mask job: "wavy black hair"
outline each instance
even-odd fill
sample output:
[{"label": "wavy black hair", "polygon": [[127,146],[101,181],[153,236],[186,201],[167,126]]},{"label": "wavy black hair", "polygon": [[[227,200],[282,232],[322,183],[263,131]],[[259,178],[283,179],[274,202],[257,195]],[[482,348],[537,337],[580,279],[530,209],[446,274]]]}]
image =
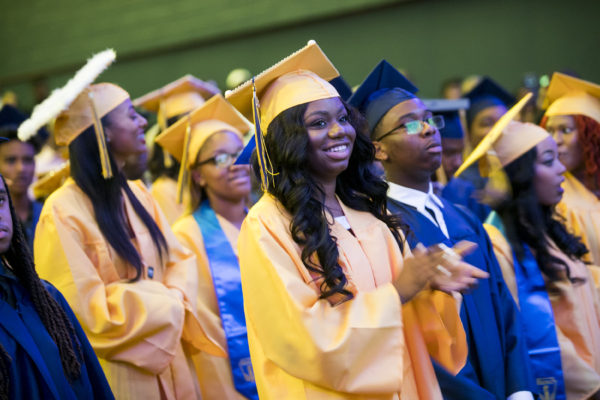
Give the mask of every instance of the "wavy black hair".
[{"label": "wavy black hair", "polygon": [[[108,154],[113,173],[113,177],[109,179],[103,179],[98,146],[93,125],[73,140],[69,146],[69,153],[71,169],[71,175],[77,184],[90,199],[92,203],[97,223],[103,235],[119,256],[132,265],[136,271],[136,276],[130,281],[136,281],[141,277],[143,266],[142,260],[139,253],[131,242],[127,222],[123,217],[125,213],[122,191],[124,191],[137,214],[148,230],[161,258],[168,252],[167,243],[161,231],[153,219],[136,197],[129,186],[126,177],[119,169],[109,149]],[[101,123],[105,128],[110,126],[109,113],[101,119]]]},{"label": "wavy black hair", "polygon": [[[82,351],[73,326],[64,310],[45,288],[35,269],[33,258],[25,237],[24,232],[13,206],[10,195],[8,195],[9,205],[13,226],[13,234],[9,248],[2,256],[3,262],[9,265],[20,283],[29,295],[36,311],[44,326],[58,348],[62,366],[65,374],[70,381],[80,378],[81,368]],[[0,399],[8,399],[10,391],[10,371],[12,359],[0,344]],[[8,187],[2,176],[0,176],[8,194]]]},{"label": "wavy black hair", "polygon": [[535,191],[534,181],[535,177],[535,165],[537,157],[537,151],[535,147],[530,150],[506,166],[505,171],[509,179],[512,189],[512,196],[497,207],[497,211],[501,218],[506,230],[507,237],[518,259],[522,260],[524,256],[524,249],[523,242],[529,245],[535,254],[536,260],[541,271],[551,280],[561,280],[561,270],[566,270],[567,277],[572,281],[568,266],[561,260],[551,255],[548,250],[550,244],[547,239],[548,236],[558,247],[565,254],[572,259],[579,259],[589,251],[579,238],[568,232],[563,220],[555,211],[555,207],[540,204]]},{"label": "wavy black hair", "polygon": [[[347,279],[338,261],[339,255],[335,237],[331,235],[324,205],[325,194],[307,167],[308,161],[309,137],[304,122],[304,114],[309,104],[302,104],[283,111],[270,123],[265,139],[265,146],[273,166],[274,171],[273,182],[266,190],[276,198],[292,216],[289,229],[294,241],[302,247],[301,258],[306,268],[320,275],[324,279],[320,286],[321,298],[327,298],[335,294],[341,294],[347,299],[353,298],[351,292],[346,289]],[[356,138],[347,169],[336,178],[336,194],[346,206],[361,211],[369,212],[388,226],[401,249],[403,249],[403,240],[398,231],[402,226],[397,216],[387,214],[386,207],[387,183],[372,172],[372,164],[375,159],[375,149],[369,138],[365,120],[354,108],[344,103],[349,116],[349,121],[356,131]],[[255,154],[252,161],[254,172],[260,182],[260,171]]]},{"label": "wavy black hair", "polygon": [[[178,179],[180,164],[175,158],[171,157],[172,163],[168,168],[165,164],[165,156],[171,156],[166,154],[164,149],[156,141],[153,145],[152,155],[148,161],[148,169],[150,173],[152,182],[153,182],[162,176],[165,176],[174,180]],[[179,120],[184,115],[178,115],[167,119],[167,127],[169,127]]]}]

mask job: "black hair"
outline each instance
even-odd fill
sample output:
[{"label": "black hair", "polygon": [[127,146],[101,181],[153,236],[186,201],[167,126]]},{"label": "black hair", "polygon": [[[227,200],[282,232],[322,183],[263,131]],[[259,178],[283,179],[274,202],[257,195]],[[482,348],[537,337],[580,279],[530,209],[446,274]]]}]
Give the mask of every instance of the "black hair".
[{"label": "black hair", "polygon": [[[32,146],[35,154],[39,153],[48,138],[47,134],[37,133],[31,137],[31,138],[24,142]],[[10,141],[15,140],[21,141],[18,137],[17,130],[16,126],[4,126],[0,128],[0,137],[4,137]],[[0,142],[0,146],[4,143],[9,143],[7,142]]]},{"label": "black hair", "polygon": [[[29,248],[21,225],[14,209],[10,195],[8,195],[9,206],[13,225],[13,234],[9,248],[2,256],[3,260],[11,269],[30,297],[36,311],[44,326],[58,348],[63,369],[68,379],[72,381],[80,377],[81,371],[81,364],[79,360],[83,358],[79,341],[77,339],[75,330],[64,310],[46,289],[36,272],[32,255]],[[8,398],[10,390],[10,366],[12,361],[4,348],[0,344],[0,399]],[[8,187],[3,177],[0,176],[3,182],[8,194]]]},{"label": "black hair", "polygon": [[[320,286],[321,298],[326,298],[335,294],[341,294],[347,299],[352,298],[352,294],[346,289],[347,279],[338,261],[339,255],[335,237],[331,235],[324,202],[325,194],[313,177],[307,167],[309,140],[303,117],[308,104],[303,104],[285,110],[270,123],[265,139],[265,145],[274,169],[273,184],[266,188],[284,207],[292,216],[290,231],[293,240],[302,247],[301,259],[307,269],[320,275],[324,279]],[[336,194],[345,205],[356,210],[369,212],[388,226],[401,249],[403,249],[403,240],[398,231],[402,226],[397,216],[387,214],[386,207],[387,183],[372,172],[372,164],[375,159],[375,149],[369,138],[365,120],[354,108],[344,103],[349,115],[349,121],[356,131],[356,137],[347,169],[338,176],[336,182]],[[252,161],[254,170],[260,180],[258,162],[255,154]]]},{"label": "black hair", "polygon": [[[93,126],[90,126],[69,144],[69,153],[71,169],[71,175],[77,184],[90,199],[92,203],[97,223],[103,235],[119,256],[131,264],[136,269],[136,275],[131,281],[136,281],[142,276],[143,264],[140,255],[132,243],[127,222],[123,217],[125,213],[122,191],[124,191],[133,208],[148,230],[161,258],[168,249],[165,238],[156,223],[136,197],[129,186],[126,178],[117,166],[109,148],[108,154],[114,177],[105,180],[101,173],[101,167],[98,144]],[[103,127],[109,127],[108,117],[109,113],[101,119]]]},{"label": "black hair", "polygon": [[535,147],[530,150],[506,166],[505,171],[510,181],[512,189],[512,196],[500,204],[497,209],[505,227],[508,239],[518,259],[523,260],[525,250],[522,243],[529,245],[535,254],[536,260],[541,271],[551,280],[561,280],[561,271],[565,269],[568,279],[572,280],[568,266],[560,259],[551,255],[548,249],[550,245],[547,239],[549,237],[565,255],[572,259],[579,259],[589,251],[579,238],[569,233],[561,217],[556,214],[554,207],[540,204],[535,191],[534,181],[535,177],[535,165],[537,157],[537,151]]},{"label": "black hair", "polygon": [[[178,179],[180,164],[177,160],[169,155],[159,144],[155,142],[153,148],[151,157],[148,161],[148,169],[151,175],[151,179],[153,182],[163,175],[174,180]],[[180,119],[183,115],[178,115],[167,119],[167,127],[169,127]],[[171,157],[172,164],[169,167],[165,166],[165,157]]]}]

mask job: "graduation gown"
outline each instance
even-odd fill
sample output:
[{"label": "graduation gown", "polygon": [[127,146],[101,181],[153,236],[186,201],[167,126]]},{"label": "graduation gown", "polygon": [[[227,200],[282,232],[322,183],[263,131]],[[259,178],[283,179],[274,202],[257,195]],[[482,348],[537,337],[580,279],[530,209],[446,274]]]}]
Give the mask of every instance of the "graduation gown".
[{"label": "graduation gown", "polygon": [[[182,244],[193,252],[196,256],[199,279],[198,292],[198,304],[204,304],[209,312],[204,315],[204,323],[212,326],[211,331],[218,332],[216,339],[222,348],[227,349],[226,335],[223,328],[208,257],[207,256],[201,231],[193,215],[186,215],[178,220],[173,227],[173,232]],[[227,357],[218,357],[204,352],[200,352],[192,356],[199,382],[203,399],[241,400],[245,398],[234,387],[230,362]],[[234,251],[237,251],[237,241],[240,231],[231,223],[217,214],[217,218]]]},{"label": "graduation gown", "polygon": [[301,249],[293,240],[289,231],[290,216],[271,195],[264,195],[250,211],[243,224],[238,243],[250,352],[260,399],[442,399],[430,360],[429,354],[455,373],[462,368],[466,354],[464,332],[452,297],[437,291],[424,291],[403,306],[392,282],[402,266],[403,258],[399,247],[386,225],[368,213],[356,211],[341,204],[355,237],[336,221],[330,225],[332,235],[336,237],[340,264],[348,280],[347,289],[354,293],[354,299],[339,303],[339,299],[320,299],[319,281],[305,267],[301,260]]},{"label": "graduation gown", "polygon": [[584,257],[584,261],[591,263],[595,265],[600,265],[600,200],[590,191],[576,178],[571,174],[567,172],[562,187],[564,191],[562,199],[556,207],[556,211],[566,219],[566,225],[570,232],[580,237],[590,252]]},{"label": "graduation gown", "polygon": [[466,366],[454,377],[442,368],[435,368],[445,399],[505,399],[510,395],[519,391],[532,391],[533,384],[525,342],[522,334],[516,306],[505,284],[490,241],[483,228],[482,224],[468,211],[453,205],[443,199],[443,213],[450,239],[446,238],[442,231],[413,207],[388,198],[388,208],[391,213],[400,215],[403,222],[409,225],[411,230],[407,235],[407,240],[412,249],[420,242],[427,246],[442,242],[450,247],[462,240],[467,240],[478,244],[477,250],[465,257],[464,261],[489,273],[491,277],[480,281],[478,287],[462,297],[460,314],[466,334],[469,347],[469,354]]},{"label": "graduation gown", "polygon": [[[13,275],[0,264],[0,279],[2,283],[0,289],[0,344],[11,358],[9,370],[9,399],[45,399],[64,400],[87,399],[114,399],[98,360],[78,322],[62,295],[49,283],[43,282],[49,293],[65,311],[75,331],[75,340],[80,345],[82,355],[78,358],[81,365],[81,373],[78,379],[71,381],[65,376],[58,348],[40,318],[28,293]],[[15,308],[7,299],[5,290],[11,290]]]},{"label": "graduation gown", "polygon": [[177,193],[177,181],[166,176],[161,176],[155,180],[152,184],[150,191],[151,194],[165,216],[169,225],[172,225],[184,214],[186,202],[178,203],[176,199]]},{"label": "graduation gown", "polygon": [[[543,274],[554,316],[556,333],[560,349],[560,355],[567,397],[568,400],[586,399],[600,389],[600,297],[595,283],[600,275],[600,269],[595,266],[588,266],[577,260],[572,260],[566,256],[550,241],[552,245],[550,249],[552,255],[561,259],[569,266],[571,277],[586,280],[580,284],[573,284],[564,275],[563,279],[556,281],[551,281]],[[514,299],[518,302],[518,288],[515,276],[512,248],[504,236],[496,227],[486,224],[485,228],[489,234],[503,274]]]},{"label": "graduation gown", "polygon": [[477,191],[484,189],[485,185],[485,180],[479,173],[477,164],[466,169],[459,177],[451,179],[442,190],[442,197],[451,203],[461,205],[465,207],[469,210],[483,223],[491,211],[490,207],[477,201],[475,195]]},{"label": "graduation gown", "polygon": [[119,257],[103,236],[96,222],[91,201],[71,178],[47,199],[37,228],[35,240],[35,260],[39,275],[53,283],[63,294],[74,311],[98,356],[115,396],[120,399],[178,399],[197,398],[199,390],[191,360],[184,350],[199,349],[210,353],[225,355],[209,325],[203,326],[197,315],[204,315],[204,309],[196,310],[197,288],[197,271],[194,255],[178,243],[165,218],[141,182],[129,182],[130,188],[158,225],[167,241],[168,253],[162,262],[147,229],[139,218],[125,195],[125,212],[134,235],[132,242],[138,250],[144,264],[141,278],[134,282],[128,281],[135,276],[135,271],[126,261]]}]

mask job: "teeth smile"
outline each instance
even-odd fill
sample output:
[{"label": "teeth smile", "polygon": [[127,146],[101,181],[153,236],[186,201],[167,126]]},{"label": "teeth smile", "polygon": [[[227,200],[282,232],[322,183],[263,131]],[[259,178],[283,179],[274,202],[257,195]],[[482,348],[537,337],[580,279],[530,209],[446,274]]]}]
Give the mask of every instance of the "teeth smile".
[{"label": "teeth smile", "polygon": [[332,148],[326,150],[326,152],[341,152],[346,150],[348,146],[346,145],[339,145]]}]

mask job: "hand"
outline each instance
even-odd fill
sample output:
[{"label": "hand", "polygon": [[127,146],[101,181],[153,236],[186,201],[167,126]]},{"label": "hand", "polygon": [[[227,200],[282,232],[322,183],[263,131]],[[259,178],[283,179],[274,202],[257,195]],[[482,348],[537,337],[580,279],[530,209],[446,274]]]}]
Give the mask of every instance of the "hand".
[{"label": "hand", "polygon": [[461,241],[451,249],[442,244],[436,246],[442,253],[440,262],[435,268],[437,272],[430,280],[430,288],[439,290],[449,294],[454,291],[461,292],[466,292],[476,287],[478,283],[478,279],[485,279],[489,277],[488,273],[461,260],[463,256],[473,251],[478,246],[474,243],[466,241]]}]

